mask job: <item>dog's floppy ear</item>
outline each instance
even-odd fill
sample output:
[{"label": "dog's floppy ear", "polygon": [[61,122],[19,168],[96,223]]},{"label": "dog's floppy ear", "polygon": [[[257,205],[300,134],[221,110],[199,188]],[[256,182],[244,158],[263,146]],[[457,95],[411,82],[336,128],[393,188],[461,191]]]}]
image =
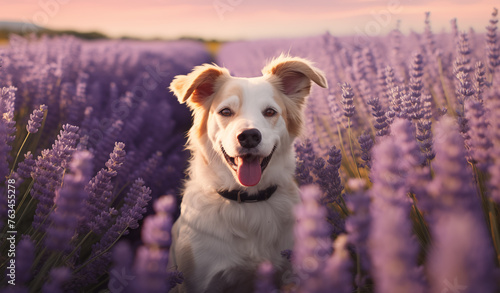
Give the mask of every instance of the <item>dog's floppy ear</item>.
[{"label": "dog's floppy ear", "polygon": [[283,93],[296,102],[302,103],[304,98],[309,94],[312,81],[324,88],[328,87],[327,81],[323,72],[317,68],[313,66],[311,62],[303,58],[286,56],[282,54],[277,58],[273,60],[267,65],[262,70],[263,75],[270,75],[278,78],[278,82]]},{"label": "dog's floppy ear", "polygon": [[221,68],[215,65],[205,64],[200,66],[196,66],[191,73],[184,75],[179,75],[174,78],[170,85],[170,89],[178,99],[180,103],[184,103],[187,101],[188,103],[201,104],[208,97],[214,93],[214,87],[218,78],[222,76],[229,76],[229,72],[225,68]]}]

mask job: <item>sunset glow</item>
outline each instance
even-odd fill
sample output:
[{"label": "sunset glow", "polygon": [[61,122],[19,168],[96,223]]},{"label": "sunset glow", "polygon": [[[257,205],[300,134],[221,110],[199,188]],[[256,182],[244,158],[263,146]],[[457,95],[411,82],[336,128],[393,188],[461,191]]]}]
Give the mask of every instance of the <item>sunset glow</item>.
[{"label": "sunset glow", "polygon": [[1,0],[0,20],[27,22],[54,29],[72,29],[84,31],[100,31],[113,37],[130,36],[148,38],[175,38],[185,36],[221,39],[237,39],[271,37],[289,37],[321,34],[328,30],[335,35],[343,35],[364,33],[370,35],[385,34],[396,26],[397,20],[402,19],[401,30],[405,33],[423,30],[424,12],[429,11],[434,32],[449,31],[450,19],[457,18],[460,30],[468,30],[472,27],[476,32],[484,32],[486,21],[496,2],[492,0],[475,1],[472,5],[470,1],[453,1],[449,0],[431,1],[390,0],[386,1],[354,0],[346,4],[338,4],[323,0],[305,1],[221,0],[208,1],[194,0],[186,1],[154,0],[137,1],[127,0],[122,1],[110,0],[51,0],[39,1],[31,0],[11,1]]}]

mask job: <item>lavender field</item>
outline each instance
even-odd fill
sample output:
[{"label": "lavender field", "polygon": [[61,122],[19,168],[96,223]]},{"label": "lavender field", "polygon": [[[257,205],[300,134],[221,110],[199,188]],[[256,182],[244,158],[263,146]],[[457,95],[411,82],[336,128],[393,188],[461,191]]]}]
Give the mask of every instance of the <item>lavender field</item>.
[{"label": "lavender field", "polygon": [[387,36],[366,38],[336,37],[329,34],[294,39],[229,42],[221,47],[214,61],[201,43],[193,42],[82,41],[71,37],[35,38],[11,37],[10,46],[1,50],[0,149],[0,174],[7,179],[0,184],[0,252],[0,292],[165,292],[182,281],[182,273],[167,267],[170,230],[178,211],[179,191],[188,154],[182,149],[191,120],[189,111],[172,97],[166,88],[175,75],[188,73],[194,65],[215,61],[236,76],[258,76],[265,62],[283,52],[310,59],[325,72],[330,86],[327,91],[313,86],[306,111],[307,131],[296,143],[297,161],[296,180],[301,187],[303,203],[296,207],[295,249],[281,253],[292,262],[293,269],[285,274],[282,289],[272,285],[273,268],[265,261],[257,270],[256,292],[379,292],[436,292],[500,292],[500,42],[497,35],[497,9],[484,21],[488,34],[478,34],[451,21],[451,33],[433,34],[430,14],[422,23],[426,31],[404,35],[396,29]]}]

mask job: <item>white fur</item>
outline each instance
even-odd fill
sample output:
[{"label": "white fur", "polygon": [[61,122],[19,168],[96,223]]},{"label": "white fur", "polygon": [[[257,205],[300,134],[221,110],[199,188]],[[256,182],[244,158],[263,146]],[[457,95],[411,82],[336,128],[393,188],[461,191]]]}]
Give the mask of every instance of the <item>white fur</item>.
[{"label": "white fur", "polygon": [[[188,148],[192,151],[181,207],[181,213],[172,230],[173,240],[169,265],[184,273],[185,283],[175,289],[180,292],[209,292],[211,286],[218,285],[218,292],[223,292],[235,284],[252,283],[255,270],[260,262],[270,260],[279,274],[285,271],[289,262],[280,255],[281,250],[293,248],[293,206],[299,202],[298,187],[294,181],[295,159],[292,145],[296,135],[289,131],[291,120],[286,118],[296,112],[302,113],[303,104],[312,80],[324,87],[328,86],[323,74],[304,59],[281,56],[265,67],[263,76],[255,78],[237,78],[230,76],[226,69],[211,65],[200,66],[187,76],[179,76],[171,83],[171,89],[181,102],[186,102],[194,112],[194,124],[189,133]],[[244,130],[255,127],[262,133],[262,141],[254,150],[259,156],[266,157],[277,147],[258,184],[251,187],[242,186],[237,179],[236,173],[227,163],[221,150],[221,144],[229,156],[236,157],[241,152],[236,136]],[[277,184],[278,190],[268,200],[254,203],[240,203],[223,198],[215,191],[223,189],[231,190],[242,189],[251,194],[271,186]],[[234,109],[234,115],[228,118],[218,114],[225,106]],[[279,113],[274,117],[265,117],[262,112],[270,106]],[[283,99],[297,99],[290,103]],[[304,68],[310,68],[309,72],[304,72]],[[252,291],[251,285],[246,290]]]}]

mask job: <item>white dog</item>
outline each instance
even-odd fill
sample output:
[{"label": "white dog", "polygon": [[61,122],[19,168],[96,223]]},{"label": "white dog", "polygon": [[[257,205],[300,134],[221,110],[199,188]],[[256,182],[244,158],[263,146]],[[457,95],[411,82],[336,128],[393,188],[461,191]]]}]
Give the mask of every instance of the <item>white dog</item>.
[{"label": "white dog", "polygon": [[181,208],[181,213],[172,230],[173,243],[171,247],[170,266],[179,268],[185,278],[184,283],[174,289],[180,292],[252,292],[256,267],[264,260],[270,261],[277,272],[277,283],[281,280],[281,274],[287,269],[288,261],[281,256],[280,251],[293,248],[293,206],[299,202],[298,188],[294,180],[295,162],[293,142],[303,128],[303,109],[312,81],[326,89],[327,83],[323,73],[306,60],[281,55],[262,69],[263,76],[254,78],[237,78],[230,75],[227,69],[207,64],[197,67],[188,75],[177,76],[171,83],[170,88],[181,103],[186,103],[193,112],[194,122],[189,132],[187,148],[192,152]]}]

